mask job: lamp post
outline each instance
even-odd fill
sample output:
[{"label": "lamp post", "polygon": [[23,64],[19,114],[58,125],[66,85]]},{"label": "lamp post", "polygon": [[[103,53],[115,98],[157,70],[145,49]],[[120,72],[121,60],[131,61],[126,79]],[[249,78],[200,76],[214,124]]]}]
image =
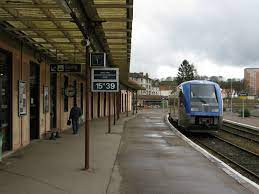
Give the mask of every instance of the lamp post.
[{"label": "lamp post", "polygon": [[232,88],[232,77],[231,80],[231,116],[233,111],[232,108],[232,97],[233,93]]}]

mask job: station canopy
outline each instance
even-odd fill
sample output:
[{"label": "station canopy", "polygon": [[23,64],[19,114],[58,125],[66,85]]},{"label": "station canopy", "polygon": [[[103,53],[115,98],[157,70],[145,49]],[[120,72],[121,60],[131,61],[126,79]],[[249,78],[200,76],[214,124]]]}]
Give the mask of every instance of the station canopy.
[{"label": "station canopy", "polygon": [[90,51],[107,52],[109,66],[120,67],[120,80],[128,80],[128,75],[130,62],[133,9],[133,0],[43,0],[0,0],[0,28],[4,29],[12,34],[16,37],[33,46],[37,52],[46,54],[59,62],[80,63],[85,63],[85,47],[82,41],[88,37],[91,41]]}]

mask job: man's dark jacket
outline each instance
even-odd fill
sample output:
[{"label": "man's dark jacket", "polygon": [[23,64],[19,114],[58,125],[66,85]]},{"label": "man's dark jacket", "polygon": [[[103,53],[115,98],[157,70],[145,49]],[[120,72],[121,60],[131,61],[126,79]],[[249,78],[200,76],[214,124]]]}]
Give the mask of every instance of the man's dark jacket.
[{"label": "man's dark jacket", "polygon": [[82,114],[82,112],[80,108],[76,106],[74,106],[71,110],[70,112],[69,119],[76,120],[80,119],[79,118]]}]

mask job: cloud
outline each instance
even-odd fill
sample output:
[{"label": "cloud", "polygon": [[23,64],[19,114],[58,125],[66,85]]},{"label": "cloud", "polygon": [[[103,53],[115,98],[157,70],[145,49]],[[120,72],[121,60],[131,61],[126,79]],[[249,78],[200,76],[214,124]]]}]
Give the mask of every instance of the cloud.
[{"label": "cloud", "polygon": [[219,1],[209,0],[173,0],[153,1],[152,4],[147,0],[134,1],[134,12],[133,29],[131,71],[143,71],[158,77],[166,77],[160,72],[169,72],[175,76],[179,65],[185,58],[195,64],[198,70],[198,73],[211,75],[220,73],[224,74],[226,72],[217,71],[217,69],[231,69],[235,72],[233,76],[239,77],[243,75],[243,69],[245,66],[250,67],[254,67],[258,66],[259,62],[258,41],[259,43],[259,30],[257,18],[259,18],[259,13],[257,9],[259,6],[259,0],[224,0]]}]

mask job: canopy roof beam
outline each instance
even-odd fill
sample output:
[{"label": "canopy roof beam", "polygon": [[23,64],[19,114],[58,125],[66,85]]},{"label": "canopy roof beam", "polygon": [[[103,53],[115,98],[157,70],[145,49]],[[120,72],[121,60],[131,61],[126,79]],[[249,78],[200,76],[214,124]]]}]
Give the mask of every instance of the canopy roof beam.
[{"label": "canopy roof beam", "polygon": [[41,4],[35,3],[0,3],[0,7],[7,8],[40,8],[49,9],[60,8],[60,5],[56,4],[49,4],[39,3]]},{"label": "canopy roof beam", "polygon": [[92,7],[99,8],[122,8],[131,9],[133,8],[133,4],[114,4],[108,3],[110,4],[103,4],[100,3],[91,5]]}]

